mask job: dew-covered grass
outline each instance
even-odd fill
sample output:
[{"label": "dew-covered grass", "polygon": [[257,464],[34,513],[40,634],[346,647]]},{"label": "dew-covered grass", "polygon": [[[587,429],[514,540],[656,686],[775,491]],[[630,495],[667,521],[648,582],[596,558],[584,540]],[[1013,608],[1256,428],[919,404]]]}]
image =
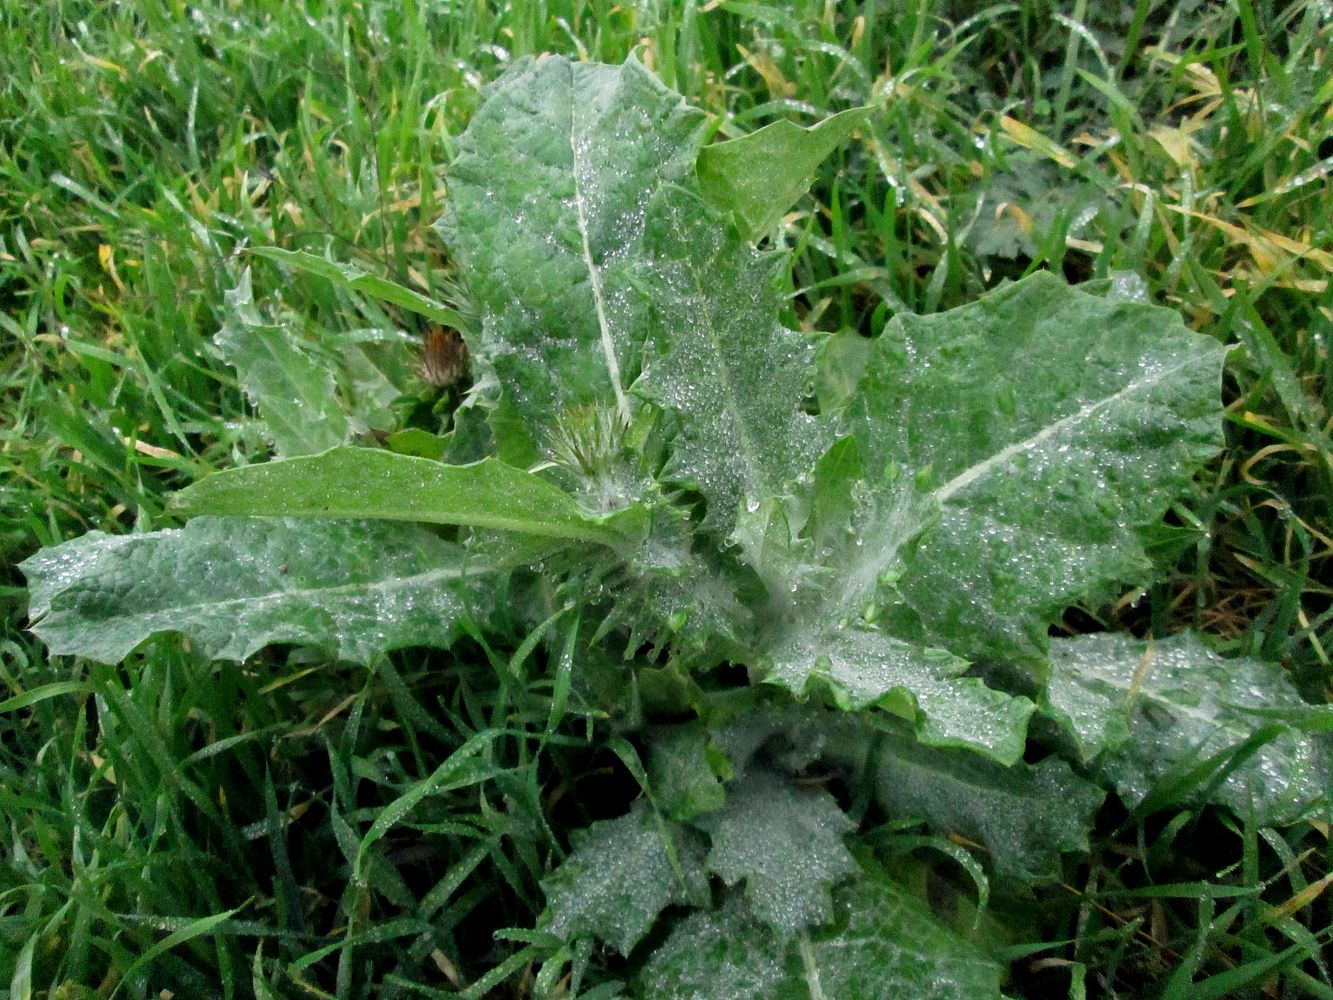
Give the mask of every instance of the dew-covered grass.
[{"label": "dew-covered grass", "polygon": [[[949,309],[1003,280],[1048,267],[1073,281],[1106,280],[1181,312],[1191,326],[1232,346],[1225,377],[1228,448],[1150,539],[1165,582],[1065,616],[1068,632],[1119,630],[1162,636],[1191,624],[1226,638],[1233,652],[1280,663],[1311,702],[1333,694],[1333,444],[1330,439],[1333,242],[1333,12],[1327,2],[1172,3],[752,2],[454,2],[450,0],[206,0],[155,4],[0,0],[0,535],[5,633],[0,639],[0,987],[16,998],[564,996],[562,983],[536,984],[530,930],[543,901],[539,882],[569,848],[568,830],[623,811],[638,789],[625,757],[587,717],[551,729],[551,678],[529,651],[470,641],[449,654],[402,653],[363,671],[290,649],[267,650],[239,669],[207,662],[178,641],[152,641],[117,669],[47,655],[25,629],[26,597],[16,563],[39,548],[86,532],[172,526],[165,498],[207,471],[264,457],[268,446],[235,376],[212,344],[247,268],[256,301],[297,336],[426,334],[424,320],[246,252],[269,245],[330,255],[447,299],[448,263],[431,228],[446,197],[445,165],[483,85],[517,55],[547,51],[617,62],[632,52],[732,136],[786,115],[801,123],[865,103],[884,110],[831,160],[783,229],[795,252],[788,322],[808,330],[876,332],[894,312]],[[1100,814],[1095,851],[1034,897],[996,893],[981,927],[1010,965],[1012,996],[1333,997],[1326,955],[1333,936],[1333,852],[1327,823],[1273,829],[1233,812],[1180,806],[1200,775],[1184,774],[1175,800]],[[900,874],[956,908],[971,905],[968,872],[925,854],[899,862]],[[438,769],[470,739],[482,745],[465,782]],[[583,987],[617,977],[616,961],[594,957]]]}]

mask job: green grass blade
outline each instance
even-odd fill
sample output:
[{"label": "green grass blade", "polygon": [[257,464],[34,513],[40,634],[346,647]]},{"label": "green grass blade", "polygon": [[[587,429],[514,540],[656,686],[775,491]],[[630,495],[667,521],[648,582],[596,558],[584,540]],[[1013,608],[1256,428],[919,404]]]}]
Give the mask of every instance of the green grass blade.
[{"label": "green grass blade", "polygon": [[230,910],[200,918],[173,932],[149,948],[129,966],[116,989],[112,994],[113,998],[121,993],[121,987],[134,983],[140,971],[150,966],[153,961],[161,955],[182,944],[199,937],[207,935],[230,918],[247,904],[243,904]]},{"label": "green grass blade", "polygon": [[0,714],[17,711],[45,700],[67,694],[87,693],[91,690],[86,683],[72,681],[51,683],[15,696],[0,702]]}]

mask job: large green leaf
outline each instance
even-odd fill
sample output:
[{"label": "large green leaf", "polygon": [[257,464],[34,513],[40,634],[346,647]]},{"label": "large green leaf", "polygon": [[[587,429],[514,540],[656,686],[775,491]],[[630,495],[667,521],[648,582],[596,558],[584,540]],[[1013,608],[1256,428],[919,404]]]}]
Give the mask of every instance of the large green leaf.
[{"label": "large green leaf", "polygon": [[[493,368],[507,399],[537,445],[557,436],[563,421],[592,405],[617,410],[623,422],[630,414],[629,386],[672,410],[680,426],[666,478],[695,487],[707,498],[708,525],[726,535],[741,501],[778,495],[787,480],[807,470],[827,440],[801,406],[812,371],[810,344],[777,324],[779,259],[756,254],[705,201],[687,190],[702,138],[702,117],[633,60],[615,68],[549,58],[519,64],[494,84],[463,138],[452,171],[450,208],[439,226],[455,255],[483,320],[478,357]],[[825,146],[841,124],[817,140]]]},{"label": "large green leaf", "polygon": [[677,190],[663,193],[649,206],[644,245],[653,262],[654,339],[662,353],[650,359],[635,389],[673,411],[680,425],[666,476],[697,488],[707,500],[707,524],[724,536],[732,530],[741,503],[750,508],[785,492],[787,482],[808,471],[829,440],[823,421],[806,413],[802,404],[813,373],[813,346],[807,339],[778,324],[777,256],[757,254],[693,195]]},{"label": "large green leaf", "polygon": [[784,937],[826,922],[831,913],[830,889],[858,869],[842,838],[855,827],[832,796],[822,789],[798,787],[768,770],[755,769],[727,786],[725,806],[701,821],[713,839],[706,866],[731,886],[744,882],[749,911]]},{"label": "large green leaf", "polygon": [[808,189],[816,168],[868,118],[870,108],[854,108],[834,115],[806,129],[783,118],[742,137],[704,147],[695,165],[700,189],[709,200],[723,210],[734,212],[746,238],[753,241],[770,233],[786,210]]},{"label": "large green leaf", "polygon": [[827,929],[786,941],[748,914],[744,901],[734,894],[717,911],[696,913],[684,920],[652,955],[637,978],[642,1000],[853,1000],[1000,1000],[1001,967],[977,948],[940,924],[923,904],[881,876],[867,874],[835,894],[836,922]]},{"label": "large green leaf", "polygon": [[1045,648],[1047,624],[1069,603],[1146,570],[1148,564],[1135,530],[1157,517],[1219,442],[1217,377],[1222,348],[1184,328],[1172,313],[1077,292],[1045,274],[983,296],[977,304],[933,317],[898,317],[871,349],[859,387],[847,404],[845,437],[827,450],[791,497],[747,503],[733,536],[770,591],[773,625],[761,633],[768,678],[802,695],[822,682],[846,710],[880,704],[916,721],[922,743],[979,749],[1004,764],[1021,756],[1031,704],[962,676],[969,658],[1012,656],[1037,660]]},{"label": "large green leaf", "polygon": [[[1299,714],[1307,708],[1277,664],[1246,658],[1228,659],[1214,653],[1188,632],[1150,643],[1117,634],[1091,635],[1053,642],[1047,696],[1052,712],[1071,730],[1085,759],[1100,755],[1100,767],[1127,801],[1138,805],[1162,777],[1242,745],[1266,724],[1280,718],[1283,709]],[[1245,816],[1253,809],[1258,823],[1287,824],[1330,802],[1333,768],[1328,739],[1290,729],[1277,734],[1230,772],[1210,796]]]},{"label": "large green leaf", "polygon": [[688,178],[701,141],[704,118],[634,60],[613,66],[549,58],[520,61],[492,85],[460,141],[450,174],[448,210],[438,226],[458,263],[483,324],[476,354],[493,368],[533,440],[540,444],[570,407],[603,404],[628,415],[627,389],[639,372],[648,304],[636,287],[643,262],[640,246],[648,200],[663,185]]},{"label": "large green leaf", "polygon": [[1104,596],[1115,583],[1142,577],[1150,567],[1136,530],[1158,519],[1170,501],[1187,489],[1194,472],[1221,444],[1219,381],[1223,347],[1187,329],[1173,311],[1087,295],[1042,272],[984,295],[978,302],[936,316],[895,316],[873,349],[859,390],[848,405],[848,424],[874,469],[889,462],[916,475],[928,469],[941,516],[926,532],[897,587],[904,600],[893,627],[969,657],[1042,656],[1048,623],[1073,601]]},{"label": "large green leaf", "polygon": [[280,456],[315,454],[345,442],[349,435],[349,420],[336,396],[334,378],[328,362],[312,356],[309,349],[300,343],[295,322],[271,322],[262,315],[253,300],[250,272],[246,269],[238,286],[225,294],[226,320],[213,340],[224,361],[236,368],[243,390],[262,415],[276,451]]},{"label": "large green leaf", "polygon": [[119,662],[147,637],[162,632],[183,632],[208,657],[241,661],[271,642],[316,646],[343,660],[366,663],[384,650],[415,645],[448,647],[466,616],[485,615],[492,603],[486,575],[498,567],[416,526],[378,522],[304,521],[263,518],[197,518],[182,529],[113,537],[97,532],[39,552],[21,565],[29,580],[33,627],[54,653],[81,655],[107,663]]},{"label": "large green leaf", "polygon": [[541,926],[564,940],[592,935],[612,945],[623,955],[628,955],[649,929],[662,909],[673,903],[698,903],[707,896],[707,883],[702,867],[703,847],[700,833],[657,818],[645,801],[639,799],[626,816],[595,823],[584,832],[574,851],[542,885],[548,901]]},{"label": "large green leaf", "polygon": [[539,477],[491,458],[462,467],[379,449],[341,447],[319,455],[253,465],[212,474],[173,497],[172,509],[185,514],[255,515],[330,518],[367,518],[463,525],[619,545],[641,522],[635,508],[614,516],[593,515],[583,510],[570,496]]},{"label": "large green leaf", "polygon": [[1066,762],[1050,757],[1033,766],[1021,762],[1002,767],[973,753],[925,748],[915,740],[886,729],[872,729],[857,720],[841,719],[828,723],[830,757],[857,773],[866,766],[876,799],[892,820],[920,820],[941,834],[957,834],[985,846],[998,874],[1025,882],[1057,876],[1062,852],[1085,853],[1089,850],[1088,834],[1104,795],[1100,788],[1075,774]]}]

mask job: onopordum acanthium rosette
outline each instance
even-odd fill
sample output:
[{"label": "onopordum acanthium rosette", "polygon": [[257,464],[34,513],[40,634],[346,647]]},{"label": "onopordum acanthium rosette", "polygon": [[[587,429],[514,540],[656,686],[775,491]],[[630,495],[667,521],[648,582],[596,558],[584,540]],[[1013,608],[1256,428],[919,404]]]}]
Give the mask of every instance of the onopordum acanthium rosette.
[{"label": "onopordum acanthium rosette", "polygon": [[[708,147],[704,118],[635,61],[609,67],[552,58],[519,62],[492,85],[458,146],[442,232],[471,303],[463,329],[478,377],[465,405],[485,418],[493,455],[465,466],[368,447],[344,447],[220,473],[183,491],[174,510],[212,518],[125,539],[92,535],[29,560],[36,629],[58,650],[115,661],[152,633],[183,631],[211,656],[241,659],[267,643],[297,643],[360,663],[412,644],[446,646],[465,633],[529,655],[545,642],[561,698],[587,663],[613,664],[633,706],[581,705],[588,731],[609,720],[649,758],[642,800],[590,828],[546,878],[545,932],[568,947],[596,938],[627,957],[646,996],[688,996],[697,983],[734,983],[732,994],[876,995],[943,984],[979,997],[999,995],[996,963],[939,924],[871,859],[837,783],[858,772],[870,783],[862,807],[984,845],[996,879],[1041,880],[1080,849],[1103,792],[1072,765],[1092,764],[1127,798],[1147,781],[1125,733],[1138,717],[1077,713],[1070,704],[1124,681],[1119,660],[1079,691],[1092,668],[1062,643],[1049,663],[1047,629],[1071,604],[1098,601],[1153,574],[1141,538],[1220,445],[1220,344],[1188,330],[1173,312],[1033,275],[938,316],[896,315],[849,351],[828,350],[826,334],[784,327],[784,252],[756,249],[755,237],[781,235],[780,219],[734,171],[764,172],[773,191],[798,196],[819,150],[877,121],[863,110],[821,130],[784,129]],[[797,734],[761,733],[743,754],[736,704],[755,717],[778,702],[825,743],[789,753]],[[1038,709],[1094,761],[1024,760],[1029,720]],[[692,741],[664,757],[639,723],[693,713]],[[1025,695],[988,684],[980,663],[1010,664],[1026,682]],[[1026,822],[1032,803],[1057,815],[1045,828]],[[287,433],[275,436],[291,456],[314,446]],[[532,605],[493,613],[517,591]],[[237,365],[260,354],[249,334]],[[767,685],[737,694],[737,676]]]}]

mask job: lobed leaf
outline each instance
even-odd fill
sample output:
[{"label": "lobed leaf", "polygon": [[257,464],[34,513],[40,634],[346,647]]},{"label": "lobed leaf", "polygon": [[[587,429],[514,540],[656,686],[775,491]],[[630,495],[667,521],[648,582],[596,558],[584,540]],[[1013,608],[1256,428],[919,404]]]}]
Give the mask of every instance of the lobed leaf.
[{"label": "lobed leaf", "polygon": [[[725,536],[743,499],[777,496],[786,480],[807,469],[827,442],[801,406],[813,364],[810,344],[777,324],[776,259],[757,255],[702,200],[679,185],[689,182],[702,137],[702,117],[633,60],[613,68],[551,58],[519,64],[494,84],[464,136],[454,165],[450,208],[439,228],[454,251],[483,318],[478,356],[491,367],[531,440],[540,445],[557,436],[564,415],[593,406],[615,409],[624,423],[630,416],[629,388],[671,409],[681,424],[666,478],[698,489],[708,501],[707,524]],[[842,123],[817,140],[826,144]]]},{"label": "lobed leaf", "polygon": [[1001,967],[977,948],[939,923],[924,905],[884,877],[867,873],[835,894],[835,923],[826,929],[787,941],[748,914],[745,905],[735,893],[716,911],[696,913],[685,919],[650,957],[637,978],[643,1000],[768,1000],[827,1000],[853,997],[857,1000],[956,1000],[1000,1000]]},{"label": "lobed leaf", "polygon": [[847,767],[859,769],[869,764],[875,799],[893,820],[920,820],[939,833],[959,835],[985,846],[998,874],[1028,883],[1058,875],[1062,853],[1086,853],[1089,849],[1088,835],[1105,794],[1100,788],[1075,773],[1066,762],[1050,757],[1033,766],[1020,762],[1003,767],[972,753],[925,748],[913,739],[887,730],[872,730],[853,719],[831,723],[830,752]]},{"label": "lobed leaf", "polygon": [[541,922],[544,929],[565,940],[592,935],[613,945],[623,956],[630,953],[665,907],[674,903],[698,902],[706,898],[707,886],[702,866],[703,848],[699,833],[659,819],[642,798],[622,817],[592,824],[585,832],[573,852],[542,885],[548,903]]},{"label": "lobed leaf", "polygon": [[[1053,642],[1047,696],[1051,712],[1067,726],[1085,760],[1097,758],[1102,770],[1129,804],[1141,803],[1161,778],[1246,743],[1260,727],[1262,713],[1279,724],[1284,709],[1298,716],[1307,708],[1278,665],[1249,658],[1227,659],[1211,651],[1193,634],[1183,633],[1151,643],[1116,634],[1089,635]],[[1241,761],[1210,794],[1243,817],[1253,809],[1257,822],[1266,825],[1293,823],[1330,802],[1333,768],[1328,739],[1291,728],[1280,732]]]},{"label": "lobed leaf", "polygon": [[1015,762],[1023,754],[1028,720],[1035,707],[1030,700],[987,687],[980,679],[963,676],[970,666],[951,654],[894,638],[882,632],[854,626],[818,628],[811,623],[784,633],[769,646],[765,679],[804,697],[822,685],[829,691],[836,706],[849,712],[876,705],[914,722],[919,740],[928,746],[969,748],[1004,764]]},{"label": "lobed leaf", "polygon": [[495,597],[486,576],[504,565],[469,557],[463,549],[415,526],[390,523],[211,517],[193,520],[183,528],[136,535],[111,536],[96,532],[37,553],[20,565],[29,580],[32,627],[54,653],[79,655],[107,663],[117,663],[150,635],[180,631],[210,658],[242,661],[272,642],[316,646],[339,659],[366,664],[383,651],[409,646],[449,647],[465,619],[487,615]]},{"label": "lobed leaf", "polygon": [[1221,447],[1219,380],[1224,347],[1187,329],[1173,311],[1085,294],[1041,271],[1021,281],[988,293],[976,303],[933,316],[896,316],[872,350],[860,388],[848,405],[847,423],[874,469],[890,463],[915,475],[929,470],[941,517],[927,529],[896,588],[903,598],[892,628],[971,658],[1042,658],[1048,625],[1070,602],[1104,596],[1115,583],[1140,578],[1151,568],[1136,531],[1160,517],[1169,502],[1187,489],[1195,470]]},{"label": "lobed leaf", "polygon": [[243,271],[239,286],[225,293],[226,319],[213,340],[223,360],[236,369],[242,389],[261,414],[278,456],[306,455],[324,451],[348,440],[350,429],[347,415],[335,396],[335,381],[328,364],[310,354],[299,342],[290,324],[268,322],[253,302],[250,270]]},{"label": "lobed leaf", "polygon": [[855,826],[831,795],[823,789],[798,787],[767,770],[753,770],[727,786],[725,806],[701,822],[711,833],[712,846],[705,864],[730,887],[745,882],[745,899],[752,914],[783,938],[824,923],[831,916],[831,888],[857,871],[857,866],[842,840]]},{"label": "lobed leaf", "polygon": [[645,262],[640,246],[648,200],[664,185],[688,178],[702,138],[704,117],[633,59],[617,67],[549,57],[519,62],[492,84],[459,143],[450,176],[448,208],[438,227],[458,263],[482,321],[475,354],[494,368],[506,395],[534,442],[541,445],[566,411],[596,404],[616,408],[623,421],[629,418],[628,388],[639,372],[648,304],[637,288]]}]

